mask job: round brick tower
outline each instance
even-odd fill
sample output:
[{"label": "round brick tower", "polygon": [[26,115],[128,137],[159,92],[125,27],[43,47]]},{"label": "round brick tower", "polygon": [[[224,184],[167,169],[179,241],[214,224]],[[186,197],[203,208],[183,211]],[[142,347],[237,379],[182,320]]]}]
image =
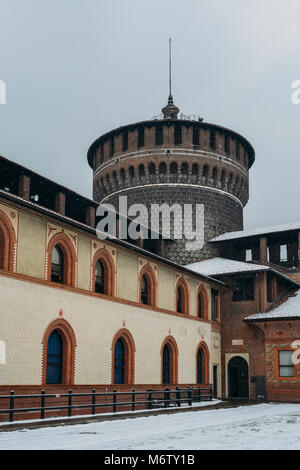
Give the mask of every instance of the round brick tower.
[{"label": "round brick tower", "polygon": [[[177,239],[165,245],[164,257],[181,264],[185,264],[218,255],[218,248],[208,241],[223,233],[243,229],[243,208],[248,200],[248,176],[255,157],[254,149],[246,139],[237,133],[221,126],[205,122],[201,118],[193,119],[182,115],[178,118],[179,110],[174,104],[171,93],[167,105],[162,110],[162,115],[156,118],[120,127],[101,136],[92,144],[88,152],[88,161],[93,170],[93,196],[96,201],[110,203],[118,210],[119,196],[127,196],[129,205],[138,203],[145,204],[150,212],[150,204],[181,204],[204,205],[204,244],[200,249],[186,249],[186,239]],[[177,220],[171,221],[171,234],[173,225]],[[193,228],[198,227],[193,219]]]}]

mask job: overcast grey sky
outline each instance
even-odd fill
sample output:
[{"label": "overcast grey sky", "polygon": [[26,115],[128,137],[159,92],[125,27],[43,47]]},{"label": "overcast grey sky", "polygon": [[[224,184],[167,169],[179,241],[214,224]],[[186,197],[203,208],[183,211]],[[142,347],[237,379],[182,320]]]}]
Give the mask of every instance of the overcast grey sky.
[{"label": "overcast grey sky", "polygon": [[300,0],[18,0],[0,0],[0,77],[7,85],[7,105],[0,105],[0,154],[89,197],[92,193],[92,172],[85,159],[88,147],[96,137],[111,129],[133,122],[151,118],[160,112],[168,97],[168,37],[173,39],[173,93],[175,102],[185,114],[201,114],[205,120],[234,129],[250,140],[256,151],[256,161],[250,172],[250,200],[245,210],[245,229],[300,220],[298,196],[300,160],[300,106],[291,103],[291,83],[300,78]]}]

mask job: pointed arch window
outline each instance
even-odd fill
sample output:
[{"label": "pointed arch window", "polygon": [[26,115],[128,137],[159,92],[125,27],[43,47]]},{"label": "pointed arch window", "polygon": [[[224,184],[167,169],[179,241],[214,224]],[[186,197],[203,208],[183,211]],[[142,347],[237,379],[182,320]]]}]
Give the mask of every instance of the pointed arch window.
[{"label": "pointed arch window", "polygon": [[197,356],[197,382],[198,384],[202,384],[203,382],[203,353],[201,348],[199,348]]},{"label": "pointed arch window", "polygon": [[177,291],[177,312],[180,313],[184,313],[184,307],[183,303],[184,299],[184,295],[182,286],[178,286]]},{"label": "pointed arch window", "polygon": [[100,260],[96,263],[95,274],[95,292],[98,293],[105,294],[105,269],[103,264],[101,260]]},{"label": "pointed arch window", "polygon": [[51,281],[56,283],[63,284],[64,282],[64,256],[61,249],[59,245],[55,245],[52,250],[51,267]]},{"label": "pointed arch window", "polygon": [[168,336],[163,343],[161,349],[161,380],[162,384],[176,384],[178,381],[178,348],[175,340],[172,336]]},{"label": "pointed arch window", "polygon": [[114,384],[124,384],[125,382],[125,349],[123,340],[120,337],[115,344],[114,355]]},{"label": "pointed arch window", "polygon": [[164,347],[163,352],[163,384],[169,384],[170,382],[170,358],[171,354],[170,349],[168,344],[167,343]]},{"label": "pointed arch window", "polygon": [[115,275],[115,265],[113,260],[109,252],[105,249],[101,249],[95,254],[92,266],[94,279],[93,282],[93,291],[96,293],[112,296],[114,295]]},{"label": "pointed arch window", "polygon": [[148,305],[149,303],[149,288],[148,281],[145,275],[143,277],[142,275],[141,286],[141,303],[144,304]]},{"label": "pointed arch window", "polygon": [[47,361],[46,384],[62,384],[63,359],[63,343],[60,334],[58,330],[54,330],[49,337],[47,345]]},{"label": "pointed arch window", "polygon": [[183,314],[188,315],[189,311],[189,289],[187,284],[185,280],[184,279],[180,279],[177,284],[176,291],[176,311],[179,313]]},{"label": "pointed arch window", "polygon": [[129,331],[125,329],[122,329],[117,332],[113,340],[112,347],[112,384],[134,384],[135,353],[135,345],[132,337]]}]

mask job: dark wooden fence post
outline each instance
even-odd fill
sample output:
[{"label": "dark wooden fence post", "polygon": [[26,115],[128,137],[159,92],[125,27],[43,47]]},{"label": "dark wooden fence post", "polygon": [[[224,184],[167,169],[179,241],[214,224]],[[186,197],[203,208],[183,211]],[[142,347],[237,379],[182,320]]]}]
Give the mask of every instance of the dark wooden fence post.
[{"label": "dark wooden fence post", "polygon": [[152,390],[151,388],[147,390],[148,394],[148,409],[151,410],[152,408]]},{"label": "dark wooden fence post", "polygon": [[132,389],[132,411],[135,411],[135,389]]},{"label": "dark wooden fence post", "polygon": [[113,412],[115,413],[117,411],[117,407],[116,403],[117,399],[117,391],[115,388],[113,391]]},{"label": "dark wooden fence post", "polygon": [[69,390],[68,393],[68,417],[71,417],[72,415],[72,390]]},{"label": "dark wooden fence post", "polygon": [[42,390],[41,395],[41,419],[44,419],[45,417],[45,392],[46,394],[45,390]]},{"label": "dark wooden fence post", "polygon": [[181,392],[179,387],[177,385],[176,390],[176,404],[179,408],[181,405]]},{"label": "dark wooden fence post", "polygon": [[95,413],[96,407],[95,408],[96,400],[96,391],[94,388],[92,391],[92,415],[96,414]]},{"label": "dark wooden fence post", "polygon": [[170,392],[168,388],[166,386],[164,394],[164,406],[166,409],[169,405],[170,396]]},{"label": "dark wooden fence post", "polygon": [[10,394],[10,406],[9,421],[12,422],[13,422],[14,418],[14,391],[11,391]]},{"label": "dark wooden fence post", "polygon": [[189,406],[192,406],[192,391],[190,387],[188,387],[188,402]]}]

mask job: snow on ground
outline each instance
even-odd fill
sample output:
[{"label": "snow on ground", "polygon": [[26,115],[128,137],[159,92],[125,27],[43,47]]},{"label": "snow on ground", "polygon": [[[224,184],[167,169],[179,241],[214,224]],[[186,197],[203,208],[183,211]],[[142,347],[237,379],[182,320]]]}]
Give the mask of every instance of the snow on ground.
[{"label": "snow on ground", "polygon": [[209,410],[162,415],[112,421],[95,422],[87,424],[62,426],[0,433],[0,450],[41,449],[96,450],[100,449],[109,450],[192,450],[217,449],[300,449],[300,404],[260,404],[229,409]]}]

